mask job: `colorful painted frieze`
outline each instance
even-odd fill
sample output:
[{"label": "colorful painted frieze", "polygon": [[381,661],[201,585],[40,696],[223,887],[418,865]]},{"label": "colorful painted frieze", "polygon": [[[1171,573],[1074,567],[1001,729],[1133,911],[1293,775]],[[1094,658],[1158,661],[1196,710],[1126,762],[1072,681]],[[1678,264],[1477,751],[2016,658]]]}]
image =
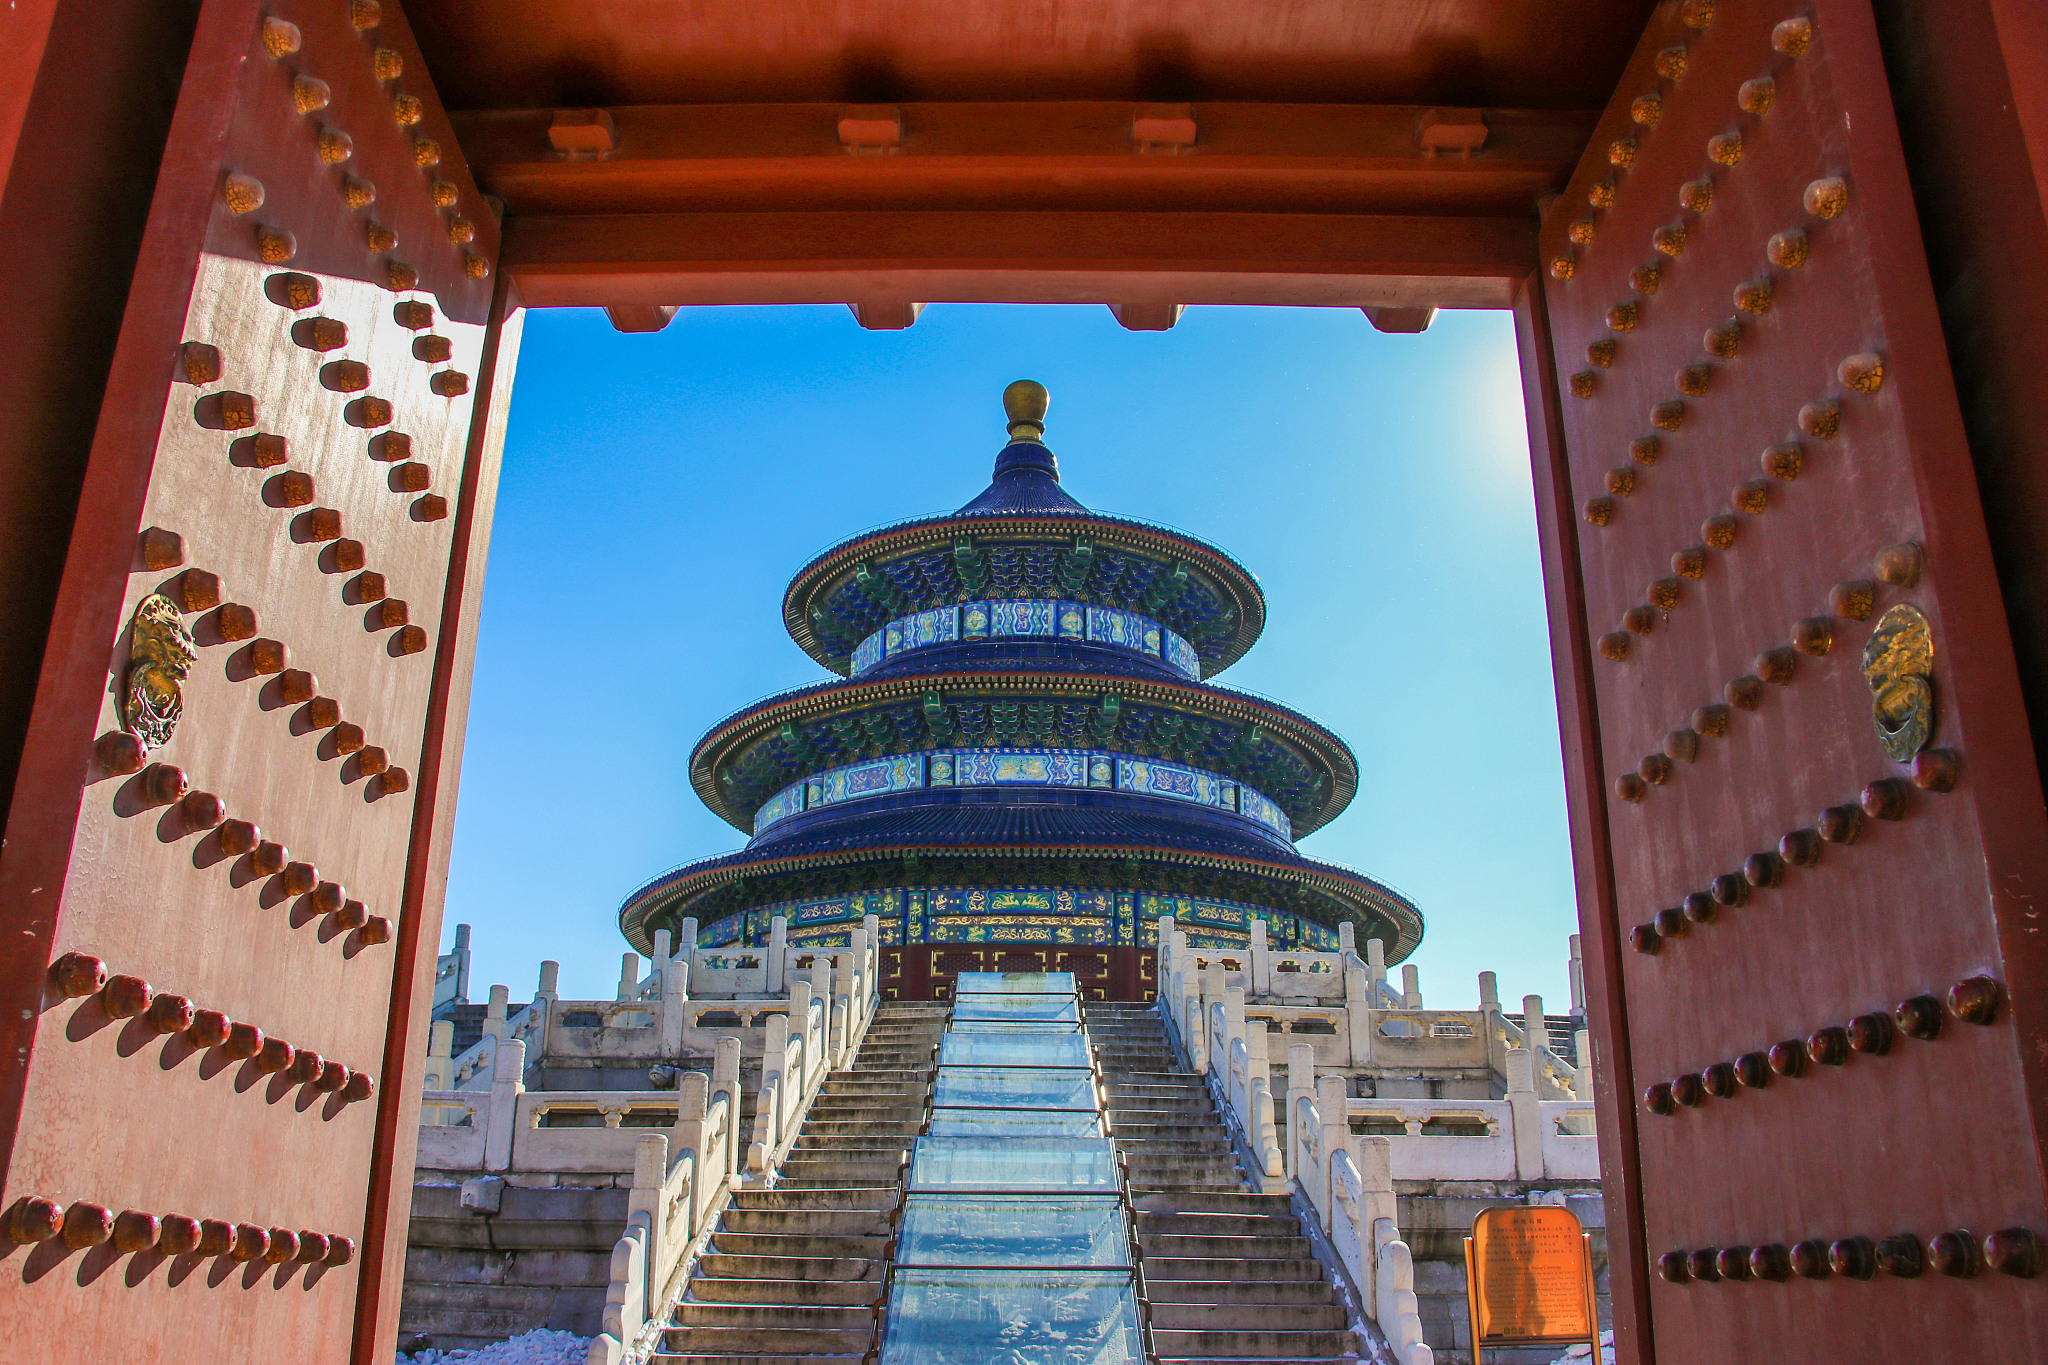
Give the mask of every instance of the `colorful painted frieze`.
[{"label": "colorful painted frieze", "polygon": [[1118,758],[1117,787],[1121,790],[1168,797],[1221,808],[1235,809],[1235,784],[1215,774],[1174,764],[1144,759]]},{"label": "colorful painted frieze", "polygon": [[724,917],[699,929],[697,946],[705,948],[723,947],[741,942],[746,918],[744,912]]},{"label": "colorful painted frieze", "polygon": [[1282,808],[1249,786],[1240,786],[1238,794],[1240,813],[1275,832],[1284,838],[1291,840],[1291,821]]},{"label": "colorful painted frieze", "polygon": [[1035,915],[934,916],[929,919],[926,942],[964,944],[1011,944],[1111,946],[1112,926],[1108,919]]},{"label": "colorful painted frieze", "polygon": [[963,639],[980,639],[989,637],[991,625],[990,613],[992,604],[987,602],[969,602],[960,606],[961,635]]},{"label": "colorful painted frieze", "polygon": [[753,825],[753,832],[757,835],[774,823],[800,812],[805,808],[805,783],[799,782],[787,787],[763,804],[757,812]]},{"label": "colorful painted frieze", "polygon": [[876,631],[860,642],[851,654],[850,673],[858,675],[878,665],[883,659],[884,632]]},{"label": "colorful painted frieze", "polygon": [[1061,602],[1056,604],[1056,633],[1060,638],[1077,639],[1086,639],[1086,624],[1085,609],[1081,604]]},{"label": "colorful painted frieze", "polygon": [[830,770],[820,775],[812,784],[820,787],[819,804],[831,804],[861,797],[919,788],[925,786],[925,765],[922,753],[880,759]]},{"label": "colorful painted frieze", "polygon": [[989,636],[994,637],[1051,637],[1054,633],[1054,603],[1042,601],[1011,601],[990,602]]},{"label": "colorful painted frieze", "polygon": [[[1127,611],[1093,606],[1086,607],[1086,624],[1087,638],[1091,641],[1143,651],[1147,628],[1153,625],[1147,619]],[[1157,643],[1150,652],[1157,653]]]},{"label": "colorful painted frieze", "polygon": [[1081,750],[1022,748],[1013,749],[949,750],[953,786],[1043,785],[1048,786],[1086,786],[1089,752]]},{"label": "colorful painted frieze", "polygon": [[1201,676],[1201,662],[1198,654],[1192,644],[1176,633],[1169,630],[1165,632],[1165,661],[1191,680],[1199,680]]},{"label": "colorful painted frieze", "polygon": [[908,650],[959,639],[959,612],[957,607],[947,606],[917,613],[903,620],[900,648]]},{"label": "colorful painted frieze", "polygon": [[1113,914],[1115,893],[1107,890],[1066,888],[934,888],[928,892],[930,912],[934,916],[959,915],[1047,914],[1061,916],[1079,915],[1106,919]]}]

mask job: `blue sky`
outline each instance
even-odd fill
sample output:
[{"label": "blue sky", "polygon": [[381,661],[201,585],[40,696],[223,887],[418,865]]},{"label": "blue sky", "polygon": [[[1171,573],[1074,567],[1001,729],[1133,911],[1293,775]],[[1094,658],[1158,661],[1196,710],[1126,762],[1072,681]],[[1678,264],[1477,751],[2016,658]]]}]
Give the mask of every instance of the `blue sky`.
[{"label": "blue sky", "polygon": [[1192,308],[1170,333],[1126,333],[1103,306],[934,306],[907,332],[864,332],[844,307],[685,309],[663,334],[621,336],[594,310],[531,313],[513,401],[484,601],[443,942],[459,920],[475,925],[471,998],[500,981],[527,999],[541,958],[561,961],[563,994],[610,997],[625,946],[614,920],[621,897],[657,873],[745,842],[699,804],[686,779],[687,754],[704,730],[749,700],[824,676],[782,631],[779,601],[791,574],[814,553],[862,528],[959,506],[982,489],[1004,438],[1000,391],[1012,378],[1039,378],[1053,395],[1047,433],[1068,491],[1091,508],[1167,523],[1221,544],[1260,577],[1270,608],[1262,641],[1219,681],[1279,698],[1333,726],[1360,756],[1361,789],[1347,812],[1300,847],[1383,879],[1418,902],[1429,924],[1417,961],[1428,1004],[1471,1008],[1479,970],[1498,971],[1504,1000],[1539,991],[1555,1013],[1566,1004],[1566,937],[1576,925],[1527,447],[1509,315],[1448,311],[1422,336],[1379,335],[1356,309]]}]

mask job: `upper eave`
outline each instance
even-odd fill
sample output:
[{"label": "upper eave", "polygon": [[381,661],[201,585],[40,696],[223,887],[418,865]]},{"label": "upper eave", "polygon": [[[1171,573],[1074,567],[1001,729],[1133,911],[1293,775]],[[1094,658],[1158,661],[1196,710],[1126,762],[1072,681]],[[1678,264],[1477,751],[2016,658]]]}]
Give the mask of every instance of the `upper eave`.
[{"label": "upper eave", "polygon": [[904,522],[860,535],[821,554],[797,572],[786,591],[783,609],[786,630],[811,658],[844,678],[849,672],[848,657],[826,650],[811,628],[808,608],[860,562],[888,561],[950,545],[959,535],[1069,539],[1078,531],[1087,531],[1099,545],[1163,558],[1188,560],[1191,573],[1200,574],[1236,612],[1237,628],[1221,658],[1204,666],[1208,677],[1235,663],[1256,642],[1265,622],[1265,598],[1252,574],[1223,551],[1183,533],[1132,519],[1092,512],[1084,514],[982,515],[951,513]]}]

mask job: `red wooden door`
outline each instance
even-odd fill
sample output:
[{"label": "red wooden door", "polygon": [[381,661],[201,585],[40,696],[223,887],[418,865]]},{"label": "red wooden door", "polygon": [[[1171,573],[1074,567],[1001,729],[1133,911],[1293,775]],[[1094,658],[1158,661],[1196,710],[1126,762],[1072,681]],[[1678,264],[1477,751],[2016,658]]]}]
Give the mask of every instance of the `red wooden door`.
[{"label": "red wooden door", "polygon": [[465,168],[402,15],[392,0],[206,0],[161,169],[145,241],[127,307],[74,534],[0,866],[6,1065],[0,1073],[7,1272],[0,1276],[0,1332],[25,1358],[328,1361],[388,1357],[395,1340],[423,1040],[483,551],[516,331],[496,269],[497,225]]},{"label": "red wooden door", "polygon": [[1521,313],[1589,960],[1621,1358],[1685,1362],[2036,1359],[2048,1354],[2048,1300],[2039,1281],[2048,1046],[2039,909],[2048,833],[2002,609],[1867,0],[1695,3],[1661,9],[1542,239],[1546,268]]}]

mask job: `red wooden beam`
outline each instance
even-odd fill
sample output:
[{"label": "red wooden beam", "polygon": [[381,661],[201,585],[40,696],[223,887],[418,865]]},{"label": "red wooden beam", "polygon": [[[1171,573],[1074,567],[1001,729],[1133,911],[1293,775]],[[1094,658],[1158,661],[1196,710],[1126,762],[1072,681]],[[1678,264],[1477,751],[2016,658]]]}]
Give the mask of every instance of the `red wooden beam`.
[{"label": "red wooden beam", "polygon": [[1535,219],[1279,213],[967,212],[647,213],[507,219],[504,266],[515,274],[529,307],[816,303],[889,298],[944,302],[1052,302],[1500,308],[1511,303],[1515,281],[1536,269]]},{"label": "red wooden beam", "polygon": [[[1213,104],[1154,106],[1115,102],[1051,101],[866,107],[831,104],[647,106],[594,110],[508,110],[457,114],[458,133],[479,181],[517,214],[576,215],[745,209],[749,211],[858,208],[1224,210],[1508,216],[1533,212],[1536,199],[1563,186],[1593,124],[1592,111],[1446,110],[1403,105]],[[568,140],[601,125],[610,141]]]}]

